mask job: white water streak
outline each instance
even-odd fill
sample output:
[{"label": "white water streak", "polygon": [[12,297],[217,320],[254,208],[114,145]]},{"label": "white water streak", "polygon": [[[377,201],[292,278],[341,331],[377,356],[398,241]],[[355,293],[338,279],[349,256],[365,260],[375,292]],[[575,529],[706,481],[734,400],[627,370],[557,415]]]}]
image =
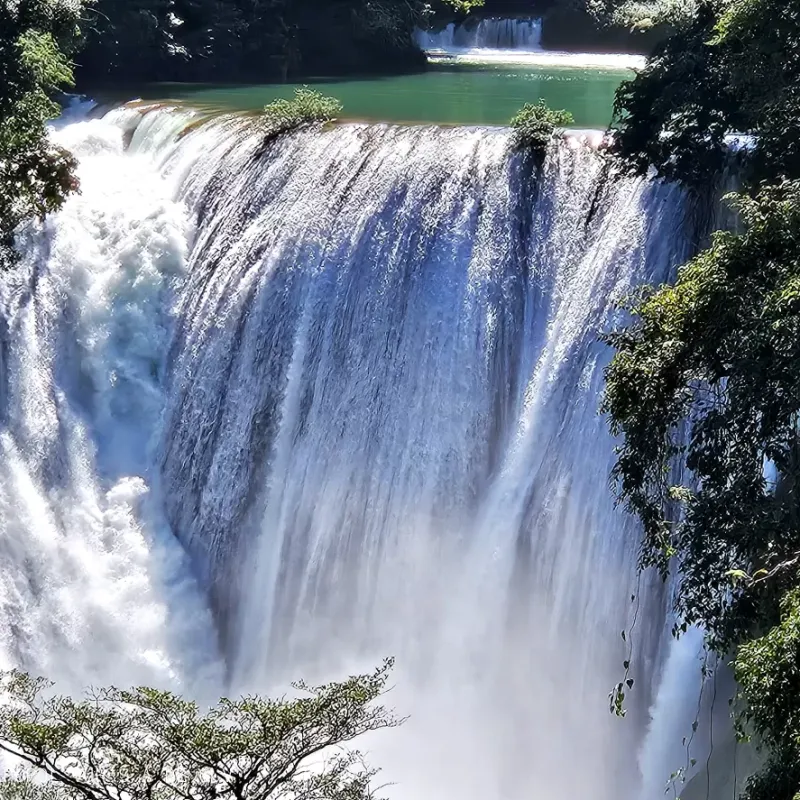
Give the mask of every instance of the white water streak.
[{"label": "white water streak", "polygon": [[595,70],[624,71],[641,70],[645,65],[647,57],[634,54],[602,53],[584,53],[553,51],[543,51],[531,53],[523,53],[516,51],[495,51],[477,49],[460,51],[430,50],[428,54],[429,60],[435,63],[502,64],[547,68],[582,68]]},{"label": "white water streak", "polygon": [[428,55],[430,61],[442,63],[505,64],[551,69],[556,68],[583,68],[597,70],[626,71],[642,69],[647,61],[644,55],[613,53],[580,53],[543,50],[541,46],[542,20],[529,18],[484,18],[477,21],[450,24],[438,31],[418,30],[415,36],[417,43]]}]

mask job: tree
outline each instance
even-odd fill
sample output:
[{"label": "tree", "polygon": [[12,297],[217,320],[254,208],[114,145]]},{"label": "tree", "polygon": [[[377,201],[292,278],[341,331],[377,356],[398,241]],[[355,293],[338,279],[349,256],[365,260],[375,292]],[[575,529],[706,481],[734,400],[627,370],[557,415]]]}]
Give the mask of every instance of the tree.
[{"label": "tree", "polygon": [[692,20],[659,47],[642,72],[622,86],[617,96],[615,111],[617,133],[613,149],[620,161],[641,175],[653,166],[659,174],[700,188],[717,177],[726,159],[725,135],[731,132],[756,135],[745,178],[750,187],[800,175],[800,3],[780,0],[703,0]]},{"label": "tree", "polygon": [[783,797],[797,800],[800,786],[800,657],[800,591],[792,590],[781,600],[780,621],[763,636],[743,645],[736,660],[736,676],[749,703],[745,715],[745,720],[771,748],[771,757],[765,770],[751,781],[748,791],[750,800],[778,800]]},{"label": "tree", "polygon": [[53,93],[72,82],[71,64],[59,47],[73,43],[77,8],[46,0],[0,0],[0,74],[4,75],[0,88],[0,269],[9,267],[15,260],[13,245],[15,232],[23,222],[44,216],[62,205],[67,195],[77,188],[74,172],[75,163],[71,154],[49,142],[45,123],[59,113],[59,107],[51,98]]},{"label": "tree", "polygon": [[[755,732],[774,754],[767,784],[773,795],[752,790],[752,799],[791,800],[800,789],[798,770],[779,772],[800,760],[800,562],[800,181],[762,190],[757,199],[735,198],[745,229],[742,234],[716,233],[712,246],[681,269],[674,285],[646,291],[632,306],[633,324],[606,337],[617,352],[608,370],[605,404],[614,434],[623,436],[614,473],[621,499],[644,525],[642,567],[657,567],[665,577],[674,569],[680,576],[675,605],[684,625],[703,626],[709,646],[721,655],[734,653],[734,667],[746,705],[740,729]],[[786,794],[775,791],[780,774],[787,787]]]},{"label": "tree", "polygon": [[647,30],[656,26],[680,27],[692,19],[697,12],[699,0],[581,0],[591,14],[604,24],[618,25],[641,31]]},{"label": "tree", "polygon": [[[423,0],[95,0],[86,13],[85,47],[78,59],[78,77],[85,82],[102,82],[186,80],[285,80],[306,75],[341,75],[356,72],[380,72],[424,66],[424,56],[412,40],[413,27],[423,23],[431,7]],[[438,0],[443,4],[464,10],[481,4],[482,0]]]},{"label": "tree", "polygon": [[16,671],[4,674],[1,681],[6,700],[0,711],[0,749],[28,765],[28,770],[0,781],[0,795],[7,800],[259,800],[286,798],[290,800],[364,800],[373,796],[372,781],[376,773],[364,765],[361,753],[344,747],[363,734],[397,725],[401,721],[375,701],[383,694],[392,664],[389,660],[375,672],[320,686],[294,684],[299,696],[272,700],[251,695],[235,701],[224,699],[204,713],[193,703],[168,692],[144,687],[127,691],[111,688],[89,692],[84,700],[49,695],[50,683]]},{"label": "tree", "polygon": [[622,498],[643,522],[645,537],[644,563],[667,573],[674,558],[682,578],[676,608],[687,623],[704,625],[712,645],[724,652],[778,619],[781,590],[797,580],[800,563],[800,438],[800,260],[800,181],[763,191],[757,200],[736,198],[746,231],[716,233],[712,247],[680,269],[675,285],[645,291],[632,308],[634,323],[607,337],[617,352],[608,371],[605,403],[615,433],[623,435],[615,472]]},{"label": "tree", "polygon": [[633,324],[607,337],[616,353],[607,373],[605,405],[614,433],[623,437],[614,474],[621,498],[644,525],[643,567],[657,567],[665,577],[674,569],[680,575],[675,607],[685,626],[698,624],[705,629],[709,646],[721,655],[734,653],[734,667],[745,703],[740,730],[755,732],[773,755],[768,771],[751,782],[751,799],[792,800],[800,789],[800,611],[797,601],[800,577],[800,180],[762,188],[756,198],[734,197],[745,231],[717,233],[711,246],[679,271],[675,285],[645,291],[632,305]]},{"label": "tree", "polygon": [[771,0],[703,1],[694,20],[664,44],[642,73],[622,87],[617,97],[618,134],[612,149],[622,166],[641,175],[651,168],[696,190],[715,183],[731,156],[725,137],[733,131],[755,136],[739,156],[743,192],[728,199],[739,213],[741,231],[716,233],[711,246],[679,270],[675,285],[645,290],[630,304],[631,324],[606,338],[617,351],[607,372],[605,405],[614,434],[621,436],[614,476],[620,499],[643,523],[644,537],[641,565],[679,574],[675,605],[681,620],[675,634],[696,623],[706,631],[708,645],[721,656],[731,656],[743,701],[737,723],[740,735],[754,735],[770,751],[766,768],[748,782],[748,800],[798,800],[800,789],[800,365],[800,3]]}]

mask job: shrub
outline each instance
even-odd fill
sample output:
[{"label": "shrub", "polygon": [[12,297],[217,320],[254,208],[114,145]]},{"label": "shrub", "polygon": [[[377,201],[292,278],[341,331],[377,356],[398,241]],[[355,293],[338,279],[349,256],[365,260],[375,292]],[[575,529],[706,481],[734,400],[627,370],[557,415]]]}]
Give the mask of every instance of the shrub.
[{"label": "shrub", "polygon": [[544,157],[549,143],[556,128],[568,126],[574,123],[573,115],[564,110],[554,110],[549,108],[541,98],[536,104],[525,104],[509,123],[514,130],[514,139],[516,147],[530,149],[540,157]]},{"label": "shrub", "polygon": [[337,118],[343,111],[342,105],[336,98],[327,97],[316,91],[305,86],[295,90],[295,96],[290,99],[277,99],[264,107],[264,116],[270,127],[270,132],[274,134],[280,133],[294,129],[302,125],[319,122],[328,122]]}]

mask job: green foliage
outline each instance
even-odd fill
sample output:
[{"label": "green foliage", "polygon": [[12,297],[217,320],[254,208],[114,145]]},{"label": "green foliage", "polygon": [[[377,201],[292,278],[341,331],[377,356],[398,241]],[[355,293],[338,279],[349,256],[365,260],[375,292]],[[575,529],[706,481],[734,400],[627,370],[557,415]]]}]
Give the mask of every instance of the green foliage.
[{"label": "green foliage", "polygon": [[328,122],[333,120],[340,116],[343,110],[341,103],[333,97],[327,97],[307,87],[295,89],[294,97],[290,99],[278,99],[267,105],[264,109],[263,114],[271,134],[286,132],[305,124]]},{"label": "green foliage", "polygon": [[209,800],[263,800],[281,798],[311,800],[364,800],[373,796],[371,784],[376,772],[364,766],[362,754],[345,746],[365,733],[394,726],[401,722],[376,701],[383,695],[391,665],[389,660],[374,673],[320,686],[296,683],[297,697],[273,700],[251,695],[235,701],[224,699],[207,711],[169,692],[144,687],[125,691],[113,688],[90,692],[83,700],[51,695],[49,683],[16,671],[3,675],[4,704],[0,710],[0,749],[23,761],[29,769],[0,781],[0,796],[5,800]]},{"label": "green foliage", "polygon": [[564,110],[554,110],[549,108],[542,98],[536,104],[526,103],[509,123],[514,131],[514,142],[516,147],[530,149],[540,158],[544,157],[548,146],[557,128],[569,126],[574,123],[574,118],[570,113]]},{"label": "green foliage", "polygon": [[783,0],[736,0],[726,3],[704,1],[692,21],[663,44],[639,75],[622,85],[618,93],[615,110],[618,135],[613,149],[631,170],[643,174],[652,164],[662,176],[679,179],[693,186],[702,186],[717,175],[725,162],[724,135],[729,132],[759,135],[746,177],[751,186],[800,176],[800,150],[798,143],[800,107],[800,10],[797,3]]},{"label": "green foliage", "polygon": [[6,268],[15,262],[14,235],[19,225],[31,219],[41,218],[62,205],[66,196],[77,188],[74,176],[75,161],[70,154],[50,143],[46,133],[46,121],[59,113],[59,106],[51,100],[52,93],[72,82],[71,64],[60,48],[57,35],[69,46],[74,32],[74,20],[69,9],[46,0],[30,0],[17,3],[0,0],[0,73],[4,76],[0,88],[0,268]]},{"label": "green foliage", "polygon": [[[735,661],[735,675],[748,702],[745,719],[760,738],[777,752],[792,756],[794,761],[800,765],[800,590],[792,590],[781,600],[780,621],[764,635],[741,646]],[[800,571],[800,564],[795,564],[795,575]]]},{"label": "green foliage", "polygon": [[453,8],[456,12],[464,14],[468,13],[484,5],[484,0],[443,0],[444,4]]},{"label": "green foliage", "polygon": [[669,38],[637,77],[622,84],[616,96],[615,113],[618,128],[612,149],[633,172],[645,174],[652,165],[664,177],[681,180],[695,187],[704,186],[722,170],[724,163],[724,138],[729,129],[729,112],[733,101],[727,90],[727,73],[725,67],[714,59],[709,43],[715,18],[706,9],[685,33]]},{"label": "green foliage", "polygon": [[0,800],[66,800],[66,794],[57,783],[43,783],[32,779],[31,775],[24,769],[10,774],[4,779],[0,781]]},{"label": "green foliage", "polygon": [[646,30],[659,25],[665,25],[673,27],[680,27],[692,20],[697,13],[699,0],[587,0],[588,10],[603,23],[617,25],[638,30]]},{"label": "green foliage", "polygon": [[[412,41],[413,27],[422,24],[430,10],[426,0],[98,0],[87,10],[86,45],[78,60],[78,80],[96,82],[188,80],[284,80],[306,75],[338,75],[425,67],[425,57]],[[474,7],[476,0],[439,0],[451,7]]]},{"label": "green foliage", "polygon": [[[665,576],[674,565],[682,576],[675,608],[686,623],[703,625],[710,645],[722,655],[739,647],[736,668],[748,709],[745,721],[775,753],[800,753],[800,593],[800,310],[800,180],[761,190],[756,199],[740,196],[734,200],[745,227],[743,234],[717,233],[712,246],[680,270],[675,285],[645,291],[632,305],[633,323],[607,338],[617,351],[608,371],[605,404],[614,434],[622,435],[614,475],[621,498],[644,525],[643,567],[657,566]],[[777,480],[764,464],[774,465]]]},{"label": "green foliage", "polygon": [[771,756],[765,768],[749,779],[744,796],[745,800],[800,800],[800,763],[795,752],[775,752]]},{"label": "green foliage", "polygon": [[[624,501],[643,520],[645,531],[644,566],[658,566],[665,573],[677,555],[683,579],[677,607],[689,624],[703,623],[715,645],[724,651],[752,632],[751,614],[756,605],[776,614],[772,591],[777,582],[794,579],[791,569],[772,574],[780,565],[790,565],[800,552],[800,525],[794,484],[800,479],[800,453],[797,430],[800,401],[800,181],[765,190],[757,200],[736,199],[746,230],[743,234],[717,233],[712,247],[680,270],[675,285],[648,292],[633,306],[634,323],[607,338],[617,351],[608,372],[605,410],[610,412],[614,434],[624,434],[614,474]],[[673,467],[676,458],[691,471],[701,490],[681,486],[682,473]],[[765,460],[773,463],[782,477],[777,489],[764,475]],[[738,581],[741,574],[755,577]]]},{"label": "green foliage", "polygon": [[704,0],[693,20],[663,44],[642,73],[619,89],[615,106],[619,130],[612,149],[630,171],[644,175],[652,166],[659,175],[699,188],[714,182],[730,159],[724,139],[729,132],[751,134],[756,138],[738,170],[746,193],[734,198],[744,232],[715,234],[712,246],[680,270],[675,285],[645,291],[631,304],[632,324],[607,338],[617,351],[607,374],[606,410],[610,413],[612,430],[623,437],[614,474],[621,499],[645,526],[642,566],[681,572],[676,608],[684,625],[697,624],[705,628],[709,645],[721,655],[735,653],[734,666],[745,705],[737,723],[742,734],[753,734],[770,749],[768,765],[749,782],[745,800],[800,800],[800,204],[800,3],[778,0]]}]

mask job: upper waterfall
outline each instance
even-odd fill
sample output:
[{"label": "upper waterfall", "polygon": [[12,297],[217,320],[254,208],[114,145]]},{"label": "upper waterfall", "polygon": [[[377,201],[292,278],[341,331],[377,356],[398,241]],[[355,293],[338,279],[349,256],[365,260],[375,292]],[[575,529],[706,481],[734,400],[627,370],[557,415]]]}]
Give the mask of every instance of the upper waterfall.
[{"label": "upper waterfall", "polygon": [[[598,409],[607,350],[597,336],[619,317],[617,302],[641,282],[662,282],[690,254],[705,223],[699,206],[674,185],[614,175],[594,149],[576,136],[554,142],[541,169],[513,148],[508,130],[347,124],[306,129],[266,142],[258,125],[246,117],[221,116],[205,121],[185,110],[131,107],[58,132],[80,155],[83,193],[21,243],[26,256],[19,274],[2,276],[2,432],[7,467],[0,488],[3,530],[15,570],[4,577],[6,657],[45,670],[98,675],[79,642],[95,638],[137,680],[193,683],[196,673],[216,674],[216,650],[205,609],[171,533],[184,545],[197,579],[211,598],[227,665],[227,691],[270,690],[297,676],[323,680],[397,656],[396,690],[390,698],[408,725],[369,744],[396,798],[520,799],[540,794],[556,799],[644,800],[636,753],[683,716],[672,711],[661,727],[649,714],[662,685],[688,685],[674,676],[690,659],[668,658],[663,632],[670,626],[663,585],[637,576],[638,530],[616,510],[607,487],[614,445]],[[637,688],[625,723],[608,714],[607,695],[630,651],[619,635],[635,611],[641,623],[633,643]],[[659,785],[674,768],[651,742],[645,749],[649,785]],[[25,620],[52,616],[53,633],[34,648]],[[111,593],[103,577],[131,569],[130,595]],[[146,598],[145,613],[136,615],[131,596]]]},{"label": "upper waterfall", "polygon": [[461,50],[483,49],[524,51],[531,52],[539,50],[541,45],[542,23],[541,19],[483,18],[476,22],[460,23],[451,23],[439,31],[418,30],[416,35],[418,44],[427,51],[455,52]]},{"label": "upper waterfall", "polygon": [[432,61],[449,61],[517,63],[529,66],[586,68],[609,70],[633,70],[642,68],[646,60],[645,56],[625,53],[586,53],[543,50],[541,46],[542,20],[537,18],[482,18],[461,23],[451,23],[439,30],[416,30],[414,39]]},{"label": "upper waterfall", "polygon": [[27,231],[21,238],[22,264],[0,277],[0,527],[3,568],[0,572],[0,667],[17,667],[58,680],[60,688],[76,692],[90,683],[135,683],[196,688],[202,672],[215,673],[216,645],[207,609],[161,510],[148,445],[163,404],[162,360],[171,332],[172,305],[184,279],[192,221],[187,210],[148,158],[124,155],[124,130],[110,121],[63,123],[53,137],[78,156],[81,191],[40,230]]}]

